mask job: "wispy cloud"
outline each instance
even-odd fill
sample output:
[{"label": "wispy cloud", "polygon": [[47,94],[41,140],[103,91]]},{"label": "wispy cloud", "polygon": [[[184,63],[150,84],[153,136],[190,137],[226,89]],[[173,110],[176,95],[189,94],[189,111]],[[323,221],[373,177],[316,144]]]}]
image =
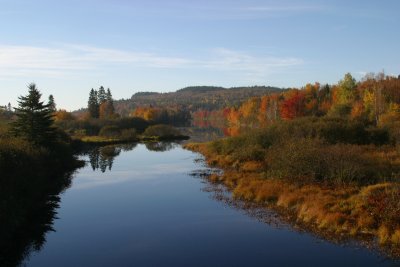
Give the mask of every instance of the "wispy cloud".
[{"label": "wispy cloud", "polygon": [[58,76],[75,71],[85,70],[89,70],[97,68],[102,64],[110,64],[114,63],[118,64],[129,63],[146,67],[163,68],[171,68],[181,66],[188,63],[186,59],[173,57],[161,56],[150,53],[141,53],[93,47],[89,46],[73,45],[63,45],[60,47],[56,48],[25,46],[0,46],[0,76],[5,77],[9,77],[33,75],[43,75]]},{"label": "wispy cloud", "polygon": [[299,5],[286,5],[282,6],[252,6],[243,8],[243,10],[247,11],[264,12],[302,12],[319,11],[324,9],[324,7],[320,6]]},{"label": "wispy cloud", "polygon": [[216,70],[240,73],[251,79],[256,79],[260,77],[264,77],[269,74],[276,72],[295,66],[304,64],[303,59],[292,57],[281,57],[267,56],[253,55],[243,52],[222,48],[214,49],[214,55],[212,59],[208,61],[204,61],[201,65],[205,68]]},{"label": "wispy cloud", "polygon": [[302,59],[291,57],[276,57],[255,55],[243,52],[222,48],[212,49],[204,58],[192,57],[174,57],[145,52],[137,52],[121,50],[101,48],[81,45],[62,45],[56,48],[52,47],[17,46],[0,46],[0,78],[33,77],[37,76],[44,77],[64,77],[72,74],[84,72],[89,73],[94,70],[111,68],[116,66],[153,68],[172,69],[188,68],[196,70],[211,70],[233,72],[241,72],[255,76],[281,68],[285,68],[297,65],[304,64]]}]

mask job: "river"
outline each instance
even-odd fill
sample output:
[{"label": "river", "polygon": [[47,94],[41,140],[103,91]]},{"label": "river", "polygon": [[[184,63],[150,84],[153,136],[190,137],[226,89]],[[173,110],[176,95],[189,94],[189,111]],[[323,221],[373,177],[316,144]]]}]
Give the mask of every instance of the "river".
[{"label": "river", "polygon": [[38,251],[32,251],[25,259],[22,265],[31,267],[96,266],[225,266],[326,266],[398,266],[399,263],[385,258],[367,249],[354,245],[335,244],[312,235],[294,230],[289,227],[261,222],[257,217],[249,216],[246,211],[215,199],[215,193],[207,189],[207,182],[190,174],[198,169],[205,169],[198,154],[182,149],[180,145],[168,144],[156,144],[150,145],[138,144],[133,146],[103,148],[81,157],[89,163],[74,175],[71,186],[62,193],[53,226],[54,231],[47,231],[44,244]]}]

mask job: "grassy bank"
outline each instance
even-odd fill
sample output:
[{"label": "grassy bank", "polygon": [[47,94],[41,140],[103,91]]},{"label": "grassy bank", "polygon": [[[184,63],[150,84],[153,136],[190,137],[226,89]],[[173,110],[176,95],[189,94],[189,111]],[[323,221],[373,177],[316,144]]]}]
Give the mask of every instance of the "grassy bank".
[{"label": "grassy bank", "polygon": [[154,125],[149,127],[142,133],[138,135],[134,129],[122,130],[114,126],[108,126],[99,133],[99,135],[94,135],[90,136],[84,135],[77,135],[73,136],[73,139],[79,142],[90,144],[97,144],[101,145],[114,144],[134,142],[155,142],[164,141],[185,140],[189,139],[189,136],[182,135],[180,131],[171,126],[167,125]]},{"label": "grassy bank", "polygon": [[[342,236],[366,236],[376,238],[377,242],[393,255],[400,256],[400,185],[398,177],[400,158],[394,146],[385,141],[390,139],[377,129],[366,129],[350,123],[346,126],[340,121],[341,128],[330,132],[331,122],[314,121],[288,122],[268,129],[253,131],[241,136],[208,143],[188,144],[186,148],[203,154],[209,165],[221,167],[225,172],[221,175],[211,174],[210,181],[226,185],[232,192],[234,198],[252,202],[266,207],[275,209],[288,216],[297,223],[321,232]],[[331,133],[342,134],[333,138]]]}]

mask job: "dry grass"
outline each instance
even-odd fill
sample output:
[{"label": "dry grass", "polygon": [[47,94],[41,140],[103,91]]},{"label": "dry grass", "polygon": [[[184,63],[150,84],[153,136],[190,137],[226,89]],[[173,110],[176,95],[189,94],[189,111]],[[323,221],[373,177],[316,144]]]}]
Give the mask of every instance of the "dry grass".
[{"label": "dry grass", "polygon": [[[236,167],[234,162],[223,156],[210,154],[206,144],[189,144],[186,148],[202,153],[206,158],[208,163],[224,168],[224,174],[220,176],[214,174],[210,176],[210,181],[223,183],[232,191],[234,197],[240,199],[287,210],[299,222],[307,224],[331,233],[341,233],[350,235],[371,234],[375,235],[381,245],[389,246],[400,251],[400,184],[395,182],[388,182],[365,186],[325,186],[318,184],[295,184],[290,181],[279,179],[265,179],[260,171],[260,163],[252,161],[239,163]],[[379,151],[375,153],[380,157],[393,157],[392,161],[399,160],[391,153]]]},{"label": "dry grass", "polygon": [[391,242],[396,245],[400,245],[400,227],[399,229],[395,230],[391,238]]}]

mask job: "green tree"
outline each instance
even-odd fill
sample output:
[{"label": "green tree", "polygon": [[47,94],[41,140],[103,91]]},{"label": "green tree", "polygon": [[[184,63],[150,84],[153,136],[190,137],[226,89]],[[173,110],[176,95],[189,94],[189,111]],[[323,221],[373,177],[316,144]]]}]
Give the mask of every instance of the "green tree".
[{"label": "green tree", "polygon": [[49,108],[52,112],[56,112],[57,111],[56,108],[56,104],[54,98],[55,97],[51,94],[50,96],[49,94],[48,102]]},{"label": "green tree", "polygon": [[98,89],[97,97],[99,105],[100,105],[107,101],[107,94],[103,86],[100,86],[99,91]]},{"label": "green tree", "polygon": [[13,122],[11,130],[14,135],[22,138],[36,145],[48,146],[54,143],[57,138],[56,130],[53,126],[53,114],[49,104],[45,104],[41,100],[40,102],[41,94],[34,83],[31,83],[28,87],[29,91],[27,96],[20,96],[18,102],[18,108],[15,108],[15,112],[17,118],[15,122]]},{"label": "green tree", "polygon": [[115,110],[114,108],[112,95],[110,90],[108,87],[106,94],[106,100],[100,104],[99,111],[99,117],[102,119],[109,119],[113,117]]},{"label": "green tree", "polygon": [[99,118],[99,108],[98,95],[97,91],[92,88],[89,95],[88,104],[88,109],[90,117],[95,118]]},{"label": "green tree", "polygon": [[106,96],[108,104],[108,111],[110,116],[114,114],[115,111],[114,104],[112,96],[110,89],[109,87],[107,90]]},{"label": "green tree", "polygon": [[338,98],[338,103],[341,104],[348,104],[354,100],[355,96],[355,89],[357,85],[355,80],[350,73],[346,73],[344,77],[339,83]]}]

